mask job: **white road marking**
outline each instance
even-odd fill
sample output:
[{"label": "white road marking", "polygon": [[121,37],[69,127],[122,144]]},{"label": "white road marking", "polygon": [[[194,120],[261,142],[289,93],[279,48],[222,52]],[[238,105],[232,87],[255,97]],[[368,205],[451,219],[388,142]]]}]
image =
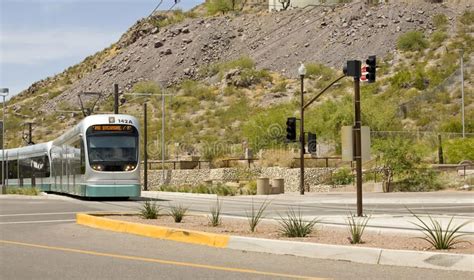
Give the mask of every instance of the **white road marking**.
[{"label": "white road marking", "polygon": [[64,222],[74,222],[77,220],[73,219],[67,219],[65,220],[52,220],[34,221],[28,221],[10,222],[0,222],[0,225],[17,224],[28,224],[43,223],[47,223]]}]

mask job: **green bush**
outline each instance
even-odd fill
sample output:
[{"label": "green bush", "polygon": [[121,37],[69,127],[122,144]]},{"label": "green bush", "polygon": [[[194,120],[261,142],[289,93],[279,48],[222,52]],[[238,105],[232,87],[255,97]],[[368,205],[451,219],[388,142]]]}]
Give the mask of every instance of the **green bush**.
[{"label": "green bush", "polygon": [[401,179],[395,182],[392,189],[393,191],[408,192],[419,192],[434,191],[442,189],[442,185],[439,179],[439,174],[433,170],[425,169],[420,170],[412,170]]},{"label": "green bush", "polygon": [[40,193],[40,189],[33,187],[7,187],[6,190],[6,194],[13,194],[24,195],[35,196],[39,194]]},{"label": "green bush", "polygon": [[460,19],[460,22],[465,25],[470,25],[474,24],[474,11],[472,10],[466,10],[462,15]]},{"label": "green bush", "polygon": [[422,32],[418,31],[409,31],[398,38],[397,46],[400,50],[405,51],[419,51],[423,50],[427,48],[429,44],[427,40],[424,38],[424,34]]},{"label": "green bush", "polygon": [[341,168],[332,174],[331,183],[333,185],[347,185],[353,183],[354,179],[354,177],[350,169],[348,168]]},{"label": "green bush", "polygon": [[469,160],[474,161],[474,138],[458,138],[460,139],[455,139],[447,141],[443,145],[444,156],[446,161],[446,163],[457,164],[464,160]]}]

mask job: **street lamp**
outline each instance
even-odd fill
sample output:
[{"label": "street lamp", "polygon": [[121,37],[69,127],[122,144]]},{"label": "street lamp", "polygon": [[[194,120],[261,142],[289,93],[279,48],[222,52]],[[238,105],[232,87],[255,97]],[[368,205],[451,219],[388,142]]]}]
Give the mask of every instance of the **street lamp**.
[{"label": "street lamp", "polygon": [[4,194],[6,193],[5,180],[5,154],[4,150],[5,134],[5,99],[7,95],[8,97],[9,92],[9,88],[0,88],[0,94],[3,98],[3,108],[2,127],[2,182],[1,180],[2,185],[1,189],[1,193]]},{"label": "street lamp", "polygon": [[306,69],[303,63],[302,62],[300,66],[298,69],[298,74],[300,75],[301,87],[301,93],[300,114],[300,145],[301,143],[300,152],[300,194],[304,196],[304,152],[305,154],[304,147],[305,143],[304,138],[304,87],[304,78],[306,74]]}]

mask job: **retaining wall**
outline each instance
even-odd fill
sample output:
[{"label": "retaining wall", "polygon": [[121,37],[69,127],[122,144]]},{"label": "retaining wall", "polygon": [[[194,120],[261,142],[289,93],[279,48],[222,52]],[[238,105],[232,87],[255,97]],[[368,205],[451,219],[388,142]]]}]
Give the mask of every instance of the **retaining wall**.
[{"label": "retaining wall", "polygon": [[[205,183],[228,182],[236,182],[251,177],[255,178],[260,177],[267,177],[271,179],[280,178],[284,178],[285,191],[293,192],[299,190],[300,168],[267,167],[257,167],[253,168],[231,168],[180,170],[165,170],[165,181],[162,180],[162,170],[148,170],[148,180],[149,188],[157,187],[163,184],[174,186],[189,185],[193,186]],[[320,185],[320,182],[334,170],[334,168],[305,168],[305,188],[313,192],[325,192],[329,190],[330,186]]]}]

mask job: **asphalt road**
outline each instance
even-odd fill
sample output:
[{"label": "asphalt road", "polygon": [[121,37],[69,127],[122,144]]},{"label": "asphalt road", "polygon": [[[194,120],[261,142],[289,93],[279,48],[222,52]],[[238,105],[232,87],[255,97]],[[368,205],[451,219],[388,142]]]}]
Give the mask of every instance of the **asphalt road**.
[{"label": "asphalt road", "polygon": [[[0,198],[0,279],[7,279],[237,279],[299,279],[303,277],[318,278],[351,279],[472,279],[474,274],[470,273],[385,266],[368,265],[344,262],[321,260],[290,256],[283,256],[213,248],[152,239],[136,236],[98,230],[74,224],[74,212],[136,209],[140,203],[136,201],[85,201],[68,198],[53,199],[37,198]],[[162,200],[163,205],[173,202]]]}]

